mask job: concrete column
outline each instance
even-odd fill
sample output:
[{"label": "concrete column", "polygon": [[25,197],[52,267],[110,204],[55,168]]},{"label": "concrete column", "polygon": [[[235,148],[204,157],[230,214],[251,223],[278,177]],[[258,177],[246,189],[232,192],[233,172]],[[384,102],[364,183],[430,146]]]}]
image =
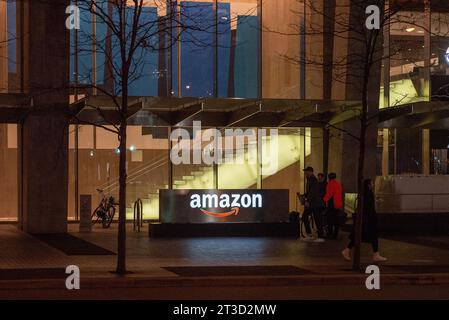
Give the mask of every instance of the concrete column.
[{"label": "concrete column", "polygon": [[21,135],[22,157],[22,215],[21,228],[30,233],[58,233],[67,231],[68,165],[68,120],[67,113],[69,98],[69,33],[65,26],[66,15],[64,10],[70,4],[70,0],[35,1],[25,0],[19,4],[23,6],[23,20],[24,86],[24,91],[33,97],[33,109],[23,122]]},{"label": "concrete column", "polygon": [[388,176],[389,174],[389,129],[383,129],[383,139],[382,158],[382,175],[384,176]]},{"label": "concrete column", "polygon": [[428,129],[423,129],[422,132],[422,172],[425,176],[430,174],[430,130]]}]

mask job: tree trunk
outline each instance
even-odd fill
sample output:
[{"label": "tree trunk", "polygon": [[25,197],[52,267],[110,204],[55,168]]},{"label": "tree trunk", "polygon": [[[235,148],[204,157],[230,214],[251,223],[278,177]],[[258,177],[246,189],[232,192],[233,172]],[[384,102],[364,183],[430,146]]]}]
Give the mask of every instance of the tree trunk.
[{"label": "tree trunk", "polygon": [[117,266],[116,273],[120,275],[126,275],[126,197],[127,175],[126,169],[127,147],[127,139],[126,132],[127,126],[126,121],[122,121],[120,128],[120,132],[119,136],[120,142],[119,149],[120,153],[119,168],[119,209],[118,232]]},{"label": "tree trunk", "polygon": [[356,222],[354,226],[354,245],[353,264],[352,269],[355,271],[360,271],[361,267],[360,263],[362,235],[363,207],[363,197],[364,189],[363,191],[365,157],[367,124],[368,110],[368,95],[369,69],[365,72],[365,76],[363,80],[362,105],[362,109],[360,123],[359,149],[357,179],[357,199]]},{"label": "tree trunk", "polygon": [[356,219],[354,227],[354,244],[353,265],[352,267],[354,271],[361,271],[360,261],[361,251],[362,230],[363,208],[363,190],[364,170],[365,154],[366,132],[366,121],[361,121],[360,135],[359,154],[358,161],[357,184],[357,202]]}]

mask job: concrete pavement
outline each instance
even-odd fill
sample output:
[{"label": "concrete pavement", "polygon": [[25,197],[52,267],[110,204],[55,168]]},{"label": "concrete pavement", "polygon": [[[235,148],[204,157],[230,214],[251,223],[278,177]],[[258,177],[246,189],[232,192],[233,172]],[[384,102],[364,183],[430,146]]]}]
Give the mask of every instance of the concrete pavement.
[{"label": "concrete pavement", "polygon": [[[305,293],[297,288],[305,288],[324,297],[338,297],[342,288],[348,288],[349,295],[360,296],[357,291],[367,291],[365,287],[366,274],[355,273],[350,270],[350,263],[341,259],[340,252],[346,242],[346,235],[342,235],[341,239],[320,244],[306,243],[295,239],[257,238],[204,238],[182,239],[149,239],[145,230],[137,234],[128,227],[128,269],[133,273],[122,279],[109,272],[115,269],[116,255],[69,255],[31,236],[20,232],[12,225],[0,225],[0,256],[0,270],[5,273],[0,283],[0,298],[63,297],[93,297],[100,298],[106,292],[116,297],[167,298],[189,298],[188,293],[195,289],[198,298],[214,298],[239,295],[235,289],[239,288],[243,298],[258,297],[261,290],[269,288],[268,298],[300,298]],[[445,291],[449,286],[449,237],[434,238],[380,239],[381,253],[390,259],[380,266],[382,287],[391,289],[392,296],[402,287],[409,296],[422,296],[427,291],[434,298],[449,298],[449,292]],[[70,224],[70,230],[72,235],[113,252],[116,252],[116,226],[106,229],[96,228],[90,233],[78,233],[76,224]],[[82,291],[75,293],[66,293],[64,276],[53,277],[50,269],[64,269],[69,265],[80,266]],[[283,266],[295,267],[300,273],[295,274],[264,274],[263,269],[269,267],[278,268]],[[237,270],[254,267],[255,274],[228,274],[226,268]],[[370,264],[371,253],[368,245],[364,245],[362,258],[364,265]],[[194,271],[206,266],[217,268],[218,274],[212,275]],[[8,280],[8,272],[23,270],[23,279]],[[192,267],[193,274],[176,273],[176,267]],[[42,269],[42,276],[29,277],[27,270]],[[210,288],[217,288],[214,295],[210,295]],[[333,288],[333,293],[324,291],[326,287]]]}]

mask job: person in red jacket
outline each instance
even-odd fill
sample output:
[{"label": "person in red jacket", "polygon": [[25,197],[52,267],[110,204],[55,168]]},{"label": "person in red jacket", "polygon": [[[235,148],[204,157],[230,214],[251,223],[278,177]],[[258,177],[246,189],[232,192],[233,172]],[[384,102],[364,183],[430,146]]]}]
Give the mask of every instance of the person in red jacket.
[{"label": "person in red jacket", "polygon": [[330,237],[337,239],[340,225],[339,220],[340,211],[343,209],[342,188],[341,184],[336,180],[336,174],[331,172],[328,176],[329,181],[326,188],[326,193],[323,199],[326,205],[327,209],[328,225]]}]

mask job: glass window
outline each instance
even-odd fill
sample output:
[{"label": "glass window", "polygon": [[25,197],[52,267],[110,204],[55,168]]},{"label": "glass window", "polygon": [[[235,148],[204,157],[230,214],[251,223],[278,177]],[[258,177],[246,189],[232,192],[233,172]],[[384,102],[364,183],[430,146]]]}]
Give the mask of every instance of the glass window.
[{"label": "glass window", "polygon": [[[109,30],[103,17],[110,18],[118,28],[119,24],[117,11],[111,2],[106,0],[97,0],[98,14],[93,14],[88,2],[79,3],[80,11],[80,29],[78,33],[78,45],[75,49],[75,31],[71,30],[71,81],[75,81],[75,58],[78,62],[78,80],[80,84],[90,85],[94,84],[112,93],[120,91],[120,45],[116,36]],[[167,74],[167,56],[166,45],[164,41],[167,31],[160,22],[160,16],[166,14],[166,7],[161,1],[145,1],[141,13],[137,36],[137,41],[141,42],[134,54],[129,80],[129,96],[149,96],[166,95],[167,86],[166,82]],[[127,21],[126,28],[130,33],[134,8],[131,4],[127,9],[126,15]]]},{"label": "glass window", "polygon": [[300,45],[301,41],[300,36],[300,22],[303,15],[304,4],[297,0],[286,0],[282,1],[263,1],[262,20],[263,27],[262,44],[262,73],[263,81],[262,85],[264,98],[300,98]]},{"label": "glass window", "polygon": [[6,93],[7,92],[18,92],[20,82],[18,78],[17,61],[18,54],[17,49],[17,40],[16,1],[1,1],[0,4],[0,92]]},{"label": "glass window", "polygon": [[[395,140],[396,142],[395,135],[396,129],[378,129],[377,142],[377,146],[376,159],[377,163],[376,168],[376,175],[381,176],[385,173],[387,175],[391,175],[396,173],[395,164],[396,153]],[[386,140],[386,139],[388,139],[388,145]]]},{"label": "glass window", "polygon": [[259,172],[258,161],[257,130],[254,128],[234,128],[223,130],[226,137],[222,139],[223,163],[218,165],[218,189],[236,189],[257,188]]},{"label": "glass window", "polygon": [[389,106],[395,106],[415,102],[429,100],[429,80],[427,77],[427,73],[425,60],[429,57],[426,52],[424,37],[425,30],[423,26],[424,18],[424,3],[407,6],[407,11],[399,11],[392,19],[393,22],[390,27],[390,97]]},{"label": "glass window", "polygon": [[0,200],[0,221],[18,220],[18,160],[17,137],[17,125],[13,124],[0,124],[0,194],[3,195]]},{"label": "glass window", "polygon": [[181,91],[181,96],[200,97],[214,97],[214,78],[215,52],[214,48],[215,42],[215,20],[214,3],[210,0],[204,0],[202,1],[181,1],[179,11],[180,9],[181,24],[184,29],[181,33],[180,40],[180,46],[174,49],[180,50],[180,68],[176,68],[176,73],[180,69],[181,76],[181,81],[180,85]]},{"label": "glass window", "polygon": [[430,63],[431,83],[432,100],[439,100],[446,99],[449,95],[449,27],[448,29],[449,21],[449,3],[439,1],[438,3],[432,2],[431,5],[431,59]]},{"label": "glass window", "polygon": [[449,130],[430,130],[430,151],[431,155],[430,160],[430,174],[449,174],[449,151]]},{"label": "glass window", "polygon": [[301,192],[301,168],[305,165],[300,163],[304,160],[306,155],[305,150],[304,130],[296,129],[266,130],[263,138],[262,157],[262,188],[267,189],[289,189],[290,193],[289,197],[290,201],[290,210],[299,210],[296,193]]},{"label": "glass window", "polygon": [[423,166],[422,163],[422,131],[418,129],[400,128],[402,129],[396,129],[396,145],[397,167],[397,174],[421,174]]},{"label": "glass window", "polygon": [[[168,188],[168,128],[149,129],[141,126],[128,126],[127,135],[128,140],[127,161],[127,219],[133,219],[133,204],[138,199],[142,200],[145,219],[157,220],[159,216],[159,190]],[[97,189],[103,190],[105,195],[111,195],[118,200],[119,186],[119,156],[117,135],[102,128],[90,126],[79,126],[79,168],[78,179],[80,195],[86,194],[92,196],[92,204],[93,210],[102,198]],[[74,138],[72,125],[71,129],[69,169],[69,217],[74,217],[74,155]]]},{"label": "glass window", "polygon": [[259,66],[260,52],[259,45],[260,30],[258,12],[258,0],[244,0],[240,1],[228,0],[219,0],[218,9],[219,28],[218,37],[218,67],[219,97],[257,98],[259,94]]},{"label": "glass window", "polygon": [[177,140],[172,140],[172,153],[177,152],[179,161],[173,160],[173,189],[214,189],[215,184],[214,169],[215,149],[215,139],[214,137],[215,129],[202,129],[194,130],[190,127],[188,128],[178,128],[173,131],[172,138]]},{"label": "glass window", "polygon": [[168,128],[147,128],[140,126],[128,126],[127,134],[128,136],[128,149],[127,156],[128,160],[127,207],[127,215],[128,219],[132,219],[133,215],[133,204],[138,199],[142,199],[143,207],[144,219],[159,220],[159,189],[168,189],[168,167],[169,163],[168,154]]},{"label": "glass window", "polygon": [[[74,28],[70,31],[71,47],[71,53],[72,57],[70,61],[70,68],[71,82],[75,82],[76,74],[78,77],[78,83],[82,85],[89,85],[93,83],[93,57],[92,59],[93,51],[93,17],[85,5],[79,4],[80,12],[80,28],[76,33]],[[77,60],[77,70],[75,70],[75,60]],[[77,33],[77,40],[75,37]]]}]

